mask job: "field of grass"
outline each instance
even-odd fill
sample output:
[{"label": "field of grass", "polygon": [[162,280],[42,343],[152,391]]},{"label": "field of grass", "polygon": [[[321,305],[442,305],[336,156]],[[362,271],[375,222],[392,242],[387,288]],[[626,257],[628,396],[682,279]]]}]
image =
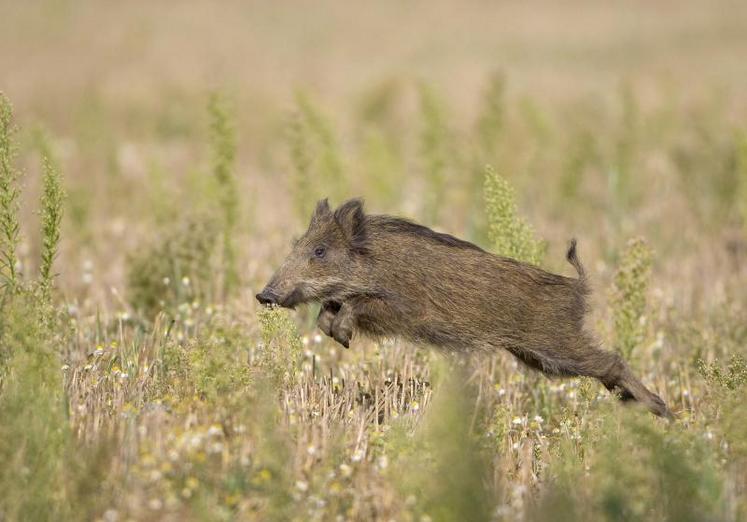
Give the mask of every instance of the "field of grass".
[{"label": "field of grass", "polygon": [[[320,4],[66,1],[0,2],[0,520],[387,520],[408,521],[747,520],[747,59],[747,3],[719,1],[601,3],[591,2],[379,2],[364,7],[332,0]],[[398,214],[558,273],[574,273],[563,257],[568,240],[575,236],[593,288],[588,324],[607,348],[620,351],[647,386],[658,393],[678,416],[670,423],[622,404],[591,379],[550,380],[521,366],[508,354],[452,356],[396,339],[376,341],[355,337],[348,351],[315,329],[315,306],[292,311],[259,308],[254,298],[306,226],[315,201],[328,196],[333,204],[361,195],[369,212]]]}]

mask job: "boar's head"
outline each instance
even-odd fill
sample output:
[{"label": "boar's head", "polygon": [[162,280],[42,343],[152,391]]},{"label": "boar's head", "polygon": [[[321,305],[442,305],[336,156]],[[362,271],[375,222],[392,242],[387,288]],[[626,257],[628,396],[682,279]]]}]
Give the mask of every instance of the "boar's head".
[{"label": "boar's head", "polygon": [[301,238],[295,241],[291,251],[265,287],[256,297],[261,304],[281,306],[291,308],[299,304],[315,301],[341,300],[347,292],[352,292],[355,281],[360,279],[366,248],[365,217],[361,201],[356,199],[347,201],[333,212],[329,206],[328,201],[325,199],[318,202],[312,216],[308,229]]}]

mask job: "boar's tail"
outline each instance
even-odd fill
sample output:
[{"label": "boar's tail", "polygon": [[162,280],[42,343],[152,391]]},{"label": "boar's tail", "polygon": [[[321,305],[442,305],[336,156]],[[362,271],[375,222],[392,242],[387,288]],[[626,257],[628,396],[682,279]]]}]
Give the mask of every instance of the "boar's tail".
[{"label": "boar's tail", "polygon": [[567,261],[572,265],[577,272],[579,277],[579,282],[585,283],[586,278],[586,274],[584,269],[578,257],[577,252],[577,242],[575,238],[570,240],[570,241],[568,250],[566,256]]}]

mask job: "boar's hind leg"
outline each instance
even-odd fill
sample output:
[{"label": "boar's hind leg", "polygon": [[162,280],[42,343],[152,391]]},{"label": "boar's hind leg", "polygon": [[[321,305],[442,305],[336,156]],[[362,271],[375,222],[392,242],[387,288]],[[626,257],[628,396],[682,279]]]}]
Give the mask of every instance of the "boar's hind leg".
[{"label": "boar's hind leg", "polygon": [[655,415],[672,419],[673,415],[661,398],[647,389],[643,384],[632,372],[627,364],[618,354],[595,348],[585,359],[583,369],[578,373],[594,377],[601,381],[608,390],[618,393],[620,400],[625,401],[635,400],[643,404]]}]

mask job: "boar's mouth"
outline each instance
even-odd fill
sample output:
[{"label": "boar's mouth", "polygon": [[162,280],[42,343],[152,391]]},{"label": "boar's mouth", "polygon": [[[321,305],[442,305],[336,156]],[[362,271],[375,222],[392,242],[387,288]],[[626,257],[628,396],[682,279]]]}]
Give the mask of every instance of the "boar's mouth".
[{"label": "boar's mouth", "polygon": [[270,307],[273,306],[278,306],[293,309],[297,305],[306,301],[303,291],[298,287],[297,287],[289,293],[284,296],[279,295],[274,289],[268,286],[255,296],[255,297],[260,304]]},{"label": "boar's mouth", "polygon": [[285,308],[294,309],[296,305],[302,304],[305,300],[302,291],[297,287],[284,297],[278,300],[277,304]]},{"label": "boar's mouth", "polygon": [[322,301],[323,299],[315,292],[313,288],[302,282],[286,294],[282,295],[274,290],[274,288],[268,286],[261,292],[255,296],[259,303],[266,306],[277,306],[294,310],[296,306],[313,301]]}]

